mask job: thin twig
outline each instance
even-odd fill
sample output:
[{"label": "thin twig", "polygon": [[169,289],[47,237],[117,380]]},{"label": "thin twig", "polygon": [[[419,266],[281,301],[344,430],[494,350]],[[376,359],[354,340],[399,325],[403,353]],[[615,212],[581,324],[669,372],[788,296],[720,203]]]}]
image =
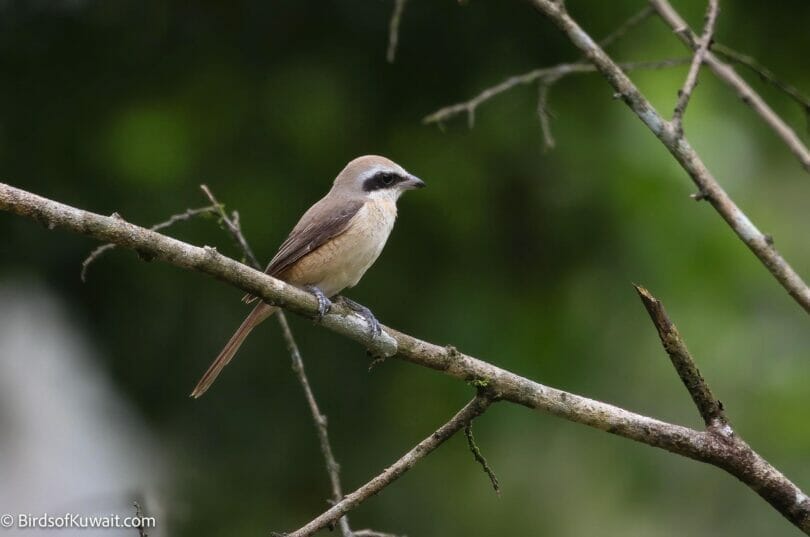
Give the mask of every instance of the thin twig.
[{"label": "thin twig", "polygon": [[675,369],[688,391],[707,427],[721,427],[728,424],[722,404],[713,394],[702,376],[677,328],[670,319],[662,303],[657,299],[645,288],[638,285],[633,285],[657,330],[663,346],[670,358]]},{"label": "thin twig", "polygon": [[548,98],[551,87],[557,79],[541,79],[538,85],[538,97],[537,112],[541,128],[543,140],[543,151],[547,152],[553,149],[556,144],[552,131],[550,123],[550,119],[551,113],[548,108]]},{"label": "thin twig", "polygon": [[394,63],[399,41],[399,29],[407,0],[394,0],[394,7],[389,24],[389,40],[386,56],[388,63]]},{"label": "thin twig", "polygon": [[141,505],[138,501],[134,501],[133,506],[135,510],[135,516],[138,520],[138,524],[137,528],[139,537],[148,537],[143,522],[144,512]]},{"label": "thin twig", "polygon": [[[202,215],[207,213],[212,214],[217,211],[214,205],[192,209],[188,209],[182,213],[172,215],[166,220],[154,225],[149,229],[153,231],[159,231],[167,228],[180,221],[185,221],[197,216]],[[115,243],[108,243],[95,248],[82,263],[80,277],[82,282],[86,282],[86,276],[90,265],[101,257],[106,252],[116,247]]]},{"label": "thin twig", "polygon": [[475,441],[472,429],[472,421],[465,426],[464,430],[468,445],[468,447],[473,455],[475,460],[480,464],[483,470],[487,475],[495,492],[500,496],[500,485],[497,477]]},{"label": "thin twig", "polygon": [[[810,171],[810,151],[795,132],[764,100],[731,66],[723,62],[710,51],[705,58],[705,63],[718,78],[735,91],[739,98],[755,112],[782,140],[801,163],[805,170]],[[685,45],[693,50],[696,46],[696,37],[684,20],[671,5],[668,0],[649,0],[650,4],[656,11],[661,19],[668,24]]]},{"label": "thin twig", "polygon": [[[306,374],[301,353],[290,328],[283,310],[279,310],[276,314],[286,344],[291,357],[292,368],[295,373],[304,392],[317,432],[320,446],[331,485],[333,503],[341,500],[343,495],[340,477],[340,467],[334,456],[328,434],[328,421],[326,416],[321,412]],[[221,221],[240,247],[244,255],[256,270],[261,270],[261,265],[252,250],[242,232],[238,217],[238,213],[234,210],[233,217],[229,217],[224,209],[224,205],[219,202],[207,186],[203,184],[200,188],[218,211]],[[341,517],[340,522],[340,527],[343,537],[352,537],[353,533],[350,528],[347,517]]]},{"label": "thin twig", "polygon": [[598,42],[599,46],[606,50],[609,47],[633,29],[648,19],[648,18],[655,13],[651,6],[647,5],[629,18],[613,31]]},{"label": "thin twig", "polygon": [[[340,476],[340,467],[334,456],[328,435],[328,419],[320,410],[306,375],[300,351],[294,339],[285,316],[280,314],[279,319],[286,344],[292,358],[292,367],[297,376],[305,394],[318,435],[320,446],[325,463],[332,490],[332,502],[338,502],[343,498],[343,494]],[[344,537],[351,537],[352,533],[346,515],[339,520],[341,532]]]},{"label": "thin twig", "polygon": [[677,136],[682,138],[683,134],[683,128],[682,123],[685,112],[698,81],[698,74],[707,54],[712,41],[719,8],[719,0],[709,0],[707,9],[706,20],[703,33],[697,43],[692,62],[683,85],[678,94],[678,99],[676,104],[671,122]]},{"label": "thin twig", "polygon": [[238,213],[234,211],[233,217],[229,217],[224,208],[223,204],[219,203],[206,184],[201,184],[200,188],[212,204],[219,216],[222,223],[235,241],[242,251],[244,256],[255,269],[261,270],[261,265],[245,238],[241,230]]},{"label": "thin twig", "polygon": [[[373,354],[391,356],[440,372],[464,382],[480,378],[498,399],[541,411],[584,425],[721,468],[744,483],[799,529],[810,535],[810,499],[806,494],[738,437],[724,437],[711,430],[700,431],[648,417],[602,402],[541,384],[449,347],[432,344],[384,326],[380,335],[372,336],[364,319],[344,305],[337,302],[319,325],[360,343]],[[318,302],[311,294],[220,254],[211,247],[197,247],[121,220],[82,210],[0,183],[0,211],[7,211],[40,223],[48,229],[61,228],[144,253],[152,258],[181,268],[206,274],[290,311],[312,319],[317,314]],[[627,91],[629,100],[638,97],[622,83],[617,89]],[[617,68],[613,76],[624,76]]]},{"label": "thin twig", "polygon": [[[574,74],[594,73],[598,71],[591,63],[567,63],[545,68],[536,69],[520,75],[512,76],[497,84],[484,90],[471,99],[442,108],[423,118],[422,124],[439,124],[465,112],[468,116],[468,125],[471,129],[474,125],[474,115],[477,108],[482,104],[503,93],[521,85],[526,85],[539,81],[547,82],[552,84],[569,75]],[[627,72],[638,70],[658,70],[683,65],[689,62],[691,58],[678,58],[656,61],[628,62],[619,64],[621,69]]]},{"label": "thin twig", "polygon": [[463,428],[487,409],[492,402],[490,398],[484,395],[478,395],[453,416],[450,420],[388,467],[381,473],[334,505],[326,511],[299,529],[287,534],[287,537],[309,537],[321,529],[333,523],[339,518],[385,488],[401,476],[457,432]]},{"label": "thin twig", "polygon": [[793,85],[777,77],[774,73],[751,56],[742,53],[720,43],[714,42],[711,48],[712,51],[726,60],[744,66],[753,72],[763,81],[773,86],[786,95],[800,106],[805,119],[808,131],[810,131],[810,98],[804,94]]}]

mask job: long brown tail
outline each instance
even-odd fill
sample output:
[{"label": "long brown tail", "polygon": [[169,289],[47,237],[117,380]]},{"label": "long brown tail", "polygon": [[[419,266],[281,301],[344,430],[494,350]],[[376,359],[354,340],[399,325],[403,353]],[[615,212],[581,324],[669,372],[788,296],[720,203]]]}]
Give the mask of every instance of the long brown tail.
[{"label": "long brown tail", "polygon": [[216,379],[225,366],[229,363],[253,328],[276,312],[278,308],[270,306],[265,303],[259,303],[246,318],[227,343],[223,349],[204,374],[194,389],[191,394],[191,398],[198,398],[206,392]]}]

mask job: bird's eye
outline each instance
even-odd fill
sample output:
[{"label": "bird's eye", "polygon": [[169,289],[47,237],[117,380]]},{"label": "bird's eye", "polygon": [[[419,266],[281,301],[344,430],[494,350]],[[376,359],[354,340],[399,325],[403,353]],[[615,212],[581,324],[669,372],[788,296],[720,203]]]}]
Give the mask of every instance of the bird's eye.
[{"label": "bird's eye", "polygon": [[381,181],[384,185],[389,186],[393,184],[395,180],[395,175],[390,173],[386,173],[381,176]]}]

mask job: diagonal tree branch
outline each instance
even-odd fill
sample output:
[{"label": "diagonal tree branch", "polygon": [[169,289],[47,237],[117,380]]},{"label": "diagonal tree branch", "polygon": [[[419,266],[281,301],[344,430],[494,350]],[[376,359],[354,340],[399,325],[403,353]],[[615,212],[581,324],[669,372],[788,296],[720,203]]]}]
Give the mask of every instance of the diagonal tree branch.
[{"label": "diagonal tree branch", "polygon": [[[722,468],[743,482],[798,528],[810,536],[810,497],[735,435],[727,436],[714,431],[700,431],[648,417],[605,403],[543,385],[449,347],[438,346],[383,326],[380,336],[372,337],[365,319],[337,302],[320,324],[337,333],[359,342],[376,355],[387,356],[397,355],[400,359],[435,370],[463,381],[486,385],[493,397],[537,410]],[[99,215],[44,198],[0,182],[0,210],[38,221],[48,229],[61,228],[140,252],[142,259],[157,259],[178,267],[207,274],[295,313],[314,319],[318,308],[317,300],[311,294],[220,254],[212,247],[197,247],[112,217]]]},{"label": "diagonal tree branch", "polygon": [[493,401],[488,396],[479,394],[442,426],[415,446],[380,474],[347,496],[323,513],[299,529],[285,535],[285,537],[309,537],[321,529],[333,523],[342,516],[382,490],[400,477],[456,433],[470,424],[472,420],[484,413]]},{"label": "diagonal tree branch", "polygon": [[707,54],[712,41],[719,8],[719,0],[709,0],[706,17],[706,21],[703,34],[697,42],[692,62],[683,85],[678,95],[678,100],[673,113],[672,124],[675,131],[679,137],[683,136],[683,128],[682,123],[684,115],[692,94],[698,82],[698,74]]},{"label": "diagonal tree branch", "polygon": [[724,426],[728,423],[722,404],[713,394],[700,373],[678,330],[669,317],[662,303],[657,299],[646,289],[638,285],[633,285],[636,290],[657,330],[662,343],[672,362],[678,374],[688,391],[707,427],[715,428]]},{"label": "diagonal tree branch", "polygon": [[[532,5],[552,21],[588,59],[607,80],[627,105],[658,138],[697,185],[702,199],[707,199],[732,229],[802,308],[810,314],[810,288],[775,248],[772,239],[761,232],[737,206],[712,175],[697,153],[685,138],[678,136],[672,124],[664,119],[621,69],[564,10],[551,0],[529,0]],[[658,3],[666,0],[651,0]]]},{"label": "diagonal tree branch", "polygon": [[[769,106],[747,83],[732,67],[718,59],[713,53],[709,52],[705,58],[705,63],[718,78],[734,90],[743,102],[751,108],[783,141],[798,159],[805,170],[810,171],[810,151],[791,127],[777,114]],[[693,50],[696,46],[696,37],[684,20],[671,5],[668,0],[649,0],[650,4],[665,23],[669,25],[685,44]]]}]

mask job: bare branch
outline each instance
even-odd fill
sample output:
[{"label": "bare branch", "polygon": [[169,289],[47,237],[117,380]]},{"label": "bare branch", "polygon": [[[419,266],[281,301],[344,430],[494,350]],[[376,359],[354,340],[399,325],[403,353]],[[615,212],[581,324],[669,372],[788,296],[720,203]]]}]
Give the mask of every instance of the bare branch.
[{"label": "bare branch", "polygon": [[[471,129],[474,125],[474,117],[476,109],[484,103],[500,94],[522,85],[526,85],[536,82],[552,85],[561,79],[572,74],[594,73],[598,71],[591,63],[566,63],[546,68],[536,69],[523,74],[510,77],[498,84],[484,90],[470,100],[445,107],[423,118],[422,124],[441,123],[463,113],[468,114],[468,124]],[[628,62],[620,64],[620,68],[627,72],[635,70],[658,70],[686,64],[691,60],[687,58],[677,58],[658,61],[640,62]]]},{"label": "bare branch", "polygon": [[707,427],[721,427],[727,425],[722,403],[715,397],[700,373],[677,328],[670,320],[662,303],[657,299],[645,288],[638,285],[634,285],[637,292],[657,329],[660,339],[678,374],[688,391]]},{"label": "bare branch", "polygon": [[394,63],[398,45],[399,37],[399,29],[407,0],[394,0],[395,4],[389,24],[389,41],[387,51],[386,58],[389,63]]},{"label": "bare branch", "polygon": [[500,496],[500,485],[497,477],[475,441],[472,429],[472,421],[465,426],[464,430],[468,445],[468,447],[473,455],[474,459],[480,464],[483,470],[487,475],[495,492]]},{"label": "bare branch", "polygon": [[[560,10],[552,0],[530,0],[531,4],[551,19],[586,56],[613,87],[616,93],[659,139],[689,175],[700,191],[727,223],[800,306],[810,313],[810,288],[776,249],[770,239],[755,226],[726,193],[685,138],[678,137],[671,123],[667,122],[626,75],[622,68],[612,60],[568,14]],[[659,3],[666,0],[651,0]]]},{"label": "bare branch", "polygon": [[697,42],[692,62],[683,85],[678,94],[678,100],[673,113],[672,124],[677,136],[682,137],[683,133],[682,121],[684,115],[692,94],[698,82],[698,74],[707,54],[712,41],[719,8],[719,0],[709,0],[707,9],[706,20],[703,34]]},{"label": "bare branch", "polygon": [[[750,107],[783,141],[794,154],[806,170],[810,172],[810,152],[792,128],[785,123],[770,107],[747,83],[732,67],[718,59],[713,53],[709,52],[705,58],[705,63],[719,79],[732,88],[744,103]],[[651,5],[665,22],[688,47],[695,49],[696,36],[667,0],[649,0]]]},{"label": "bare branch", "polygon": [[[213,205],[194,209],[188,209],[182,213],[174,214],[164,221],[154,225],[150,229],[154,231],[165,229],[180,221],[185,221],[197,216],[205,214],[213,214],[218,209]],[[82,263],[82,267],[80,275],[82,282],[86,282],[87,271],[90,265],[108,251],[116,247],[115,243],[108,243],[95,248]]]},{"label": "bare branch", "polygon": [[364,485],[348,495],[329,509],[296,531],[286,534],[286,537],[309,537],[321,529],[329,525],[354,508],[392,483],[457,432],[466,426],[474,419],[482,414],[490,405],[492,401],[486,396],[478,395],[447,422],[405,454],[398,460]]},{"label": "bare branch", "polygon": [[[476,379],[486,383],[488,390],[500,400],[508,401],[722,468],[746,484],[798,528],[810,535],[810,499],[794,484],[735,435],[722,435],[713,430],[700,431],[648,417],[605,403],[543,385],[449,347],[435,345],[383,326],[381,335],[372,337],[364,318],[337,302],[320,324],[333,331],[362,344],[375,355],[392,356],[438,371],[464,382]],[[211,247],[197,247],[118,219],[88,212],[0,183],[0,209],[42,223],[47,229],[62,228],[106,242],[111,242],[178,267],[207,274],[272,303],[309,318],[315,317],[318,306],[316,298],[311,294],[220,254]],[[628,92],[630,101],[639,97],[623,84],[619,87]]]}]

